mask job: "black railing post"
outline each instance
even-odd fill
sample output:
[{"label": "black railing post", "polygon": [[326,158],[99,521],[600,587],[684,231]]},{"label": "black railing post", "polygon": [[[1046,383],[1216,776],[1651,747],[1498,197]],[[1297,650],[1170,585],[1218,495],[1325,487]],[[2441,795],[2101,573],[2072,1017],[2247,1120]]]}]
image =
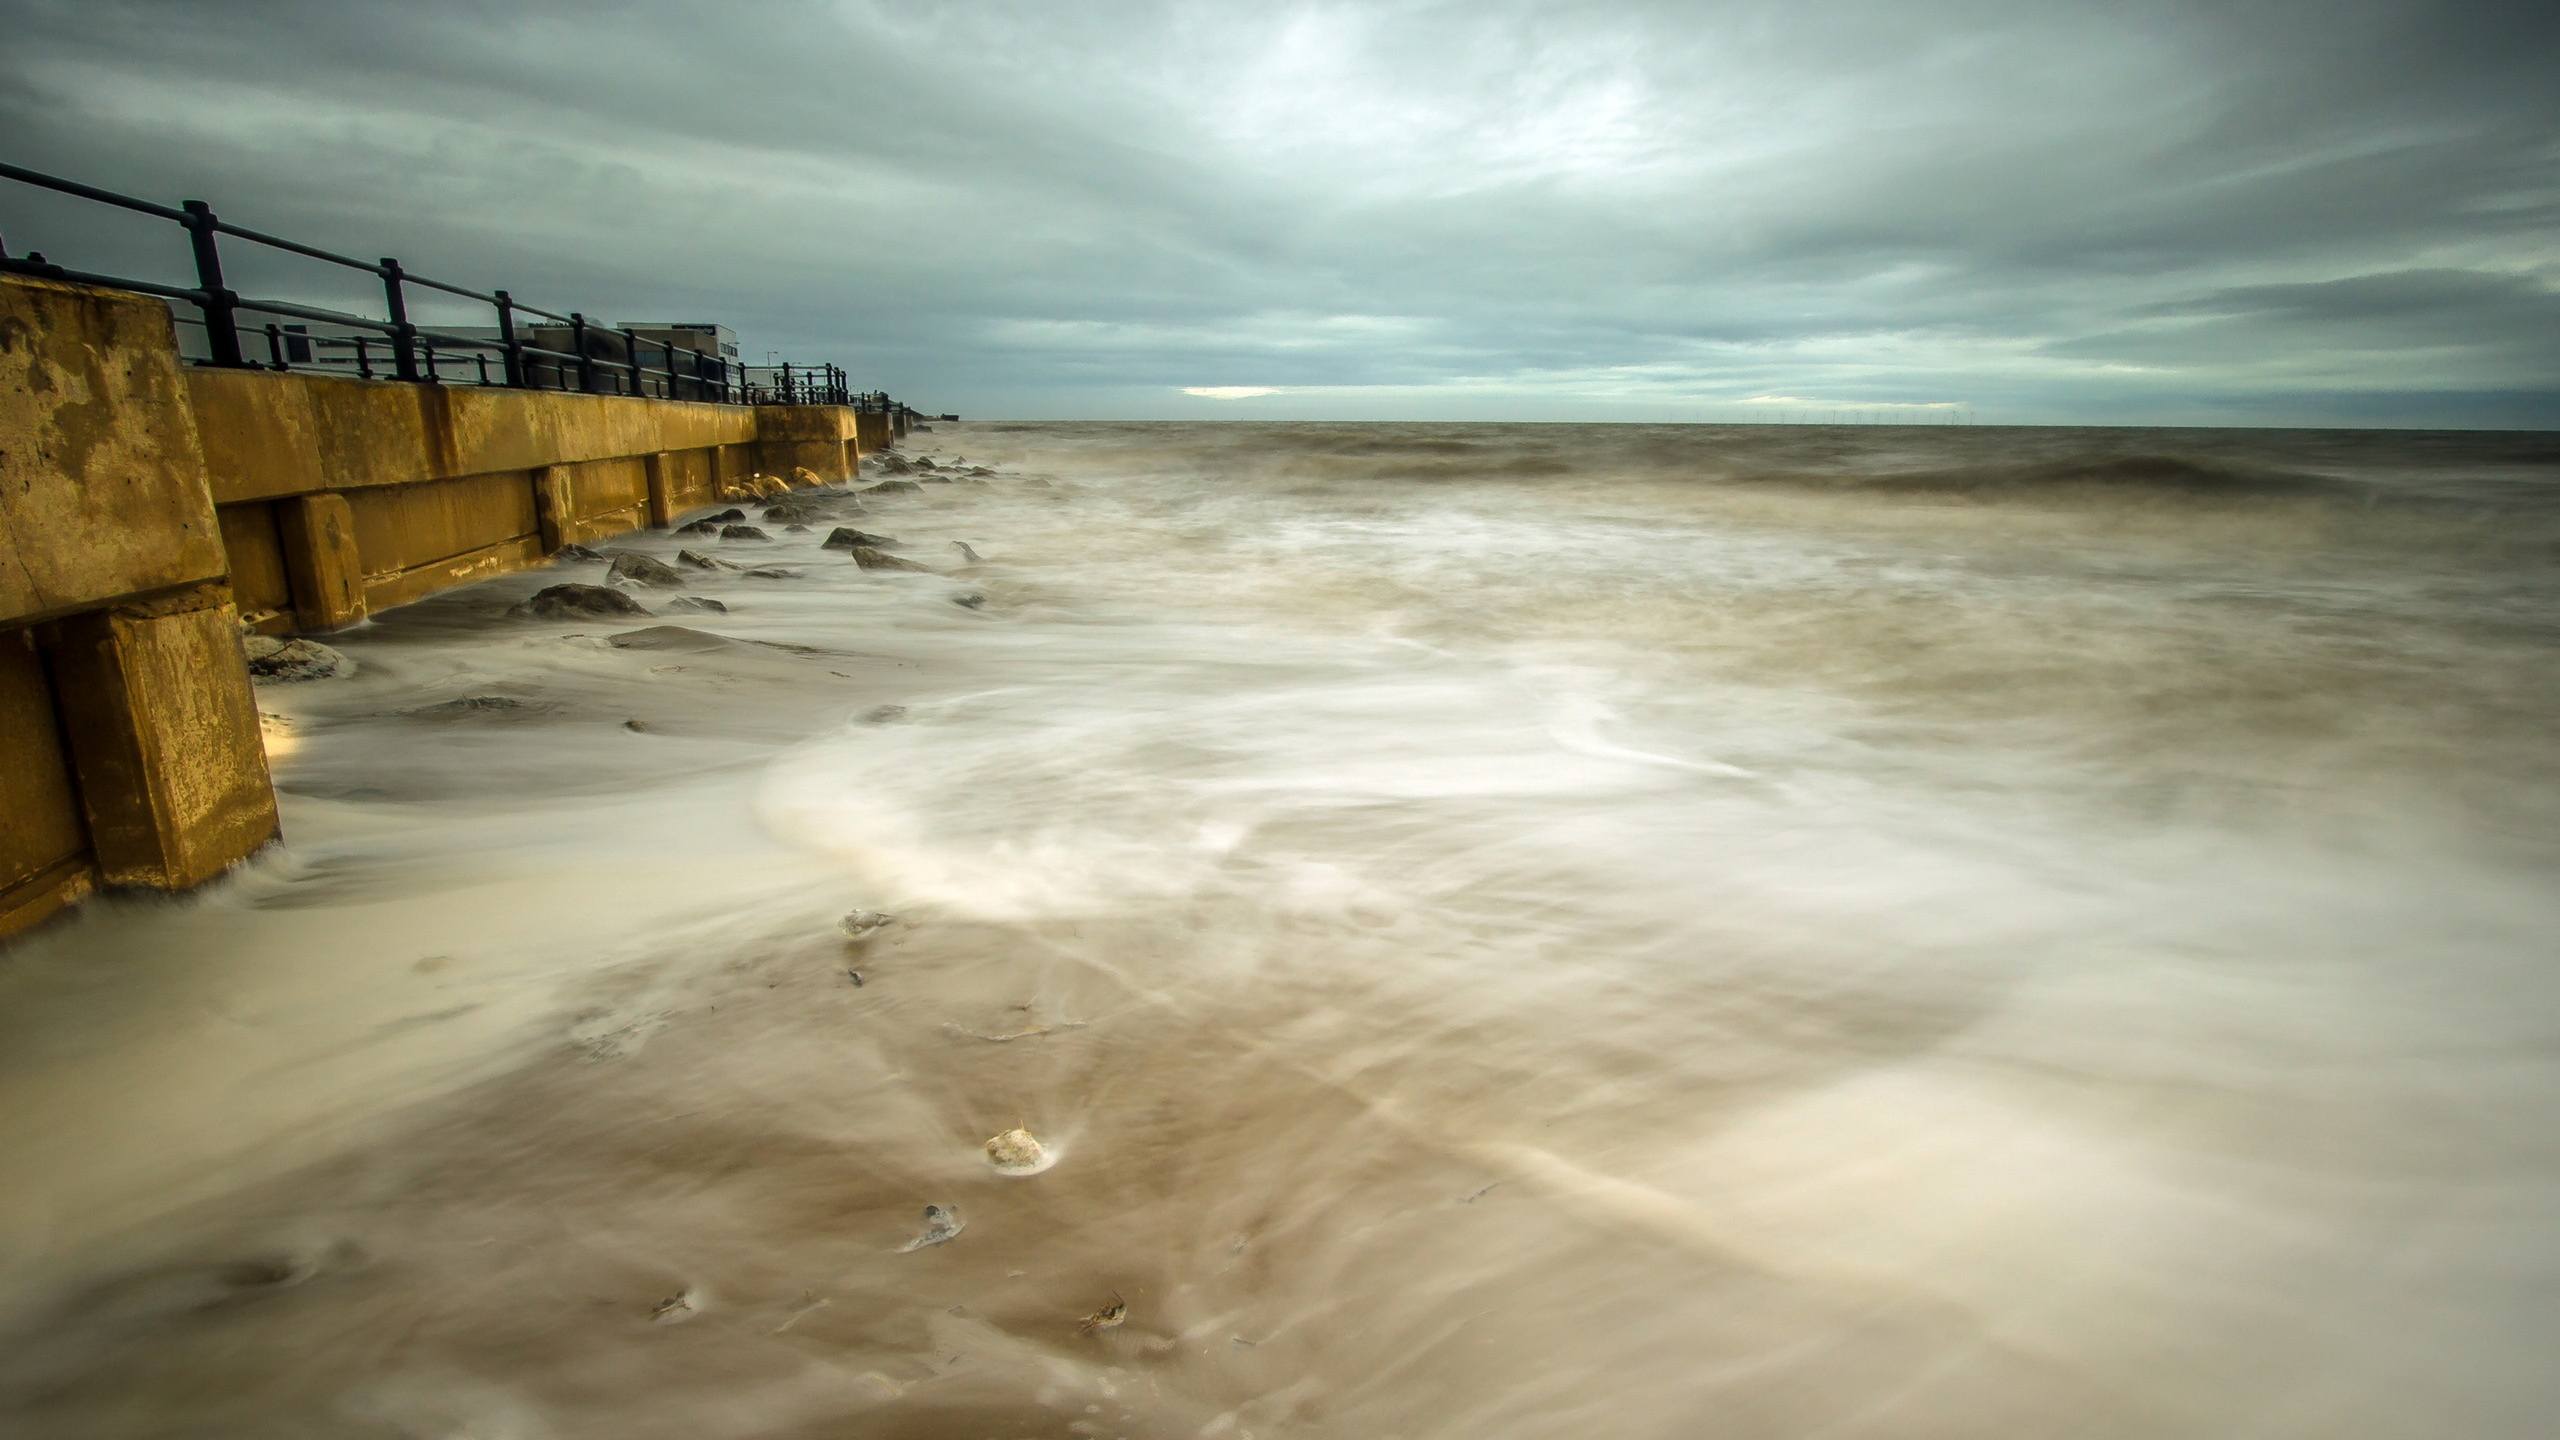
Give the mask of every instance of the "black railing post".
[{"label": "black railing post", "polygon": [[207,332],[212,364],[240,368],[246,365],[236,328],[237,295],[225,286],[217,244],[217,218],[204,201],[182,201],[202,298],[199,302]]},{"label": "black railing post", "polygon": [[288,368],[285,358],[282,342],[282,333],[279,324],[271,322],[264,327],[264,331],[270,357],[270,368],[277,371],[283,371]]},{"label": "black railing post", "polygon": [[666,399],[680,399],[674,349],[670,341],[661,341],[661,346],[666,374],[667,392]]},{"label": "black railing post", "polygon": [[639,357],[639,342],[635,334],[627,327],[621,327],[618,332],[626,343],[626,367],[631,395],[636,398],[645,395],[643,380],[644,374]]},{"label": "black railing post", "polygon": [[506,384],[512,387],[524,388],[528,384],[523,363],[521,342],[516,334],[512,301],[508,290],[501,289],[494,292],[502,343],[504,347],[503,364]]},{"label": "black railing post", "polygon": [[588,352],[587,335],[587,323],[582,313],[572,311],[571,315],[573,346],[577,356],[579,387],[580,393],[591,393],[593,388],[592,360]]},{"label": "black railing post", "polygon": [[402,281],[403,272],[399,261],[385,256],[379,263],[386,294],[389,319],[392,327],[393,366],[395,377],[406,382],[421,379],[415,348],[416,329],[408,320]]},{"label": "black railing post", "polygon": [[780,403],[794,403],[792,399],[792,367],[788,361],[781,366],[781,390]]},{"label": "black railing post", "polygon": [[353,338],[357,354],[359,377],[369,379],[374,375],[370,366],[369,343],[367,336],[360,334]]}]

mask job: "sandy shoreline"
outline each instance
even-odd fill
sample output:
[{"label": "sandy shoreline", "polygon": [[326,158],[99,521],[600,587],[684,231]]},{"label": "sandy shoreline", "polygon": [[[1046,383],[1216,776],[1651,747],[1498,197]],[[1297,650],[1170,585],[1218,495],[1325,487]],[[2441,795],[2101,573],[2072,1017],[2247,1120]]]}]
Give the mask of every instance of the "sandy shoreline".
[{"label": "sandy shoreline", "polygon": [[[670,563],[687,546],[799,573],[696,572],[725,612],[575,622],[506,618],[544,584],[601,579],[603,560],[499,579],[392,612],[344,639],[355,675],[270,690],[288,843],[194,900],[95,905],[0,966],[0,1421],[44,1436],[1683,1435],[2161,1435],[2333,1421],[2327,1434],[2511,1433],[2540,1386],[2555,1074],[2534,1006],[2550,914],[2540,632],[2549,586],[2530,518],[2475,519],[2470,470],[2416,456],[2405,505],[2376,460],[2369,495],[2014,484],[1952,497],[1893,477],[2017,461],[2018,436],[1814,437],[1538,427],[985,427],[922,438],[994,465],[990,483],[880,496],[852,523],[941,573],[870,571],[804,534],[620,541]],[[1057,1158],[1037,1176],[998,1174],[982,1145],[1023,1125]],[[837,921],[857,908],[899,917],[851,942]],[[2038,438],[2074,474],[2088,439]]]}]

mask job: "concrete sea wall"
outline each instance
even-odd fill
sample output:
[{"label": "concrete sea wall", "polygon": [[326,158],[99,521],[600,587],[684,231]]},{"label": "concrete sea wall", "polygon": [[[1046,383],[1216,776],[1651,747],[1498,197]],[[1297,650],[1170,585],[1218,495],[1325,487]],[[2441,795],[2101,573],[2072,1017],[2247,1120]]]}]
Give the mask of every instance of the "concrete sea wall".
[{"label": "concrete sea wall", "polygon": [[183,365],[165,306],[138,294],[0,275],[0,938],[22,930],[102,885],[182,890],[216,874],[277,835],[276,813],[239,633],[243,624],[271,634],[325,631],[456,584],[536,563],[563,545],[661,525],[768,476],[826,483],[850,477],[861,455],[893,442],[892,417],[833,406],[739,406],[555,392],[412,384]]}]

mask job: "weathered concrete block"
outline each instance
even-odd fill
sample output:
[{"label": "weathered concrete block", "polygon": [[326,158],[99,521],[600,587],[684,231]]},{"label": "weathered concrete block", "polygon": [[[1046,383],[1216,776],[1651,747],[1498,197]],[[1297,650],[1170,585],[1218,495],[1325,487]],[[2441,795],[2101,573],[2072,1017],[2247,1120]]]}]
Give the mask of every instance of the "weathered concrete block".
[{"label": "weathered concrete block", "polygon": [[107,883],[180,890],[212,877],[277,836],[278,821],[234,609],[222,587],[211,586],[163,602],[89,612],[61,622],[52,654],[56,699],[78,773],[92,851]]},{"label": "weathered concrete block", "polygon": [[0,624],[28,622],[96,606],[125,595],[177,587],[222,577],[228,568],[167,308],[149,297],[17,276],[0,276]]},{"label": "weathered concrete block", "polygon": [[297,627],[306,631],[329,631],[364,619],[368,606],[352,508],[341,494],[321,493],[292,497],[277,504],[276,513]]}]

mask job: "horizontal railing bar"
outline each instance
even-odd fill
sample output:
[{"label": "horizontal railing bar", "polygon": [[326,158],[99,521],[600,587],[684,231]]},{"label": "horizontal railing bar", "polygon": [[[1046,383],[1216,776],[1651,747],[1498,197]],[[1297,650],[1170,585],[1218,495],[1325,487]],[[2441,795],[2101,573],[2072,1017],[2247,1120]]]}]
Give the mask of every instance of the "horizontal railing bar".
[{"label": "horizontal railing bar", "polygon": [[0,161],[0,176],[28,184],[182,223],[188,219],[184,211],[8,164]]},{"label": "horizontal railing bar", "polygon": [[343,324],[387,335],[395,333],[396,327],[389,322],[318,308],[277,301],[263,301],[241,298],[235,302],[238,309],[286,316],[325,323]]},{"label": "horizontal railing bar", "polygon": [[[404,272],[403,282],[493,305],[498,303],[495,295],[472,290]],[[519,305],[513,308],[526,308]]]},{"label": "horizontal railing bar", "polygon": [[385,274],[385,267],[378,263],[364,261],[217,220],[213,228],[218,232],[360,271],[380,277]]}]

